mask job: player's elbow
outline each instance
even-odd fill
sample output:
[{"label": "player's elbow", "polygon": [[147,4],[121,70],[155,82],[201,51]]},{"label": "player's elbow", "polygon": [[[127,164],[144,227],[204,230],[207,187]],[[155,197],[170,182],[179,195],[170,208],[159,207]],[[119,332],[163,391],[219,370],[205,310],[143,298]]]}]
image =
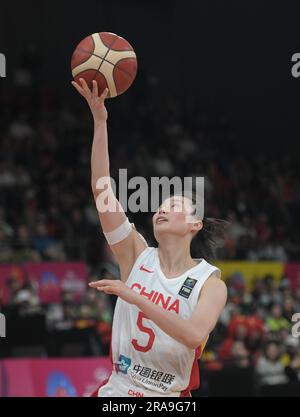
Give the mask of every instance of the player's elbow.
[{"label": "player's elbow", "polygon": [[185,344],[187,347],[193,350],[197,349],[205,339],[205,337],[201,338],[195,338],[188,340]]},{"label": "player's elbow", "polygon": [[193,349],[193,350],[198,348],[201,344],[202,342],[206,340],[207,336],[208,336],[206,332],[198,332],[200,331],[194,328],[191,328],[190,331],[187,332],[184,343],[188,348]]}]

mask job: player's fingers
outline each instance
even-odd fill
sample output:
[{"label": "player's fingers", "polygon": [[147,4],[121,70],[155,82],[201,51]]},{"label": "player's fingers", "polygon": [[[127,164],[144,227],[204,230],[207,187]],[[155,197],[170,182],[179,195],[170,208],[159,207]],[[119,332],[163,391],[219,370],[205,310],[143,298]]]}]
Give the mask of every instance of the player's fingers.
[{"label": "player's fingers", "polygon": [[105,287],[96,287],[96,290],[101,292],[105,292]]},{"label": "player's fingers", "polygon": [[86,82],[84,78],[80,78],[79,80],[84,91],[87,95],[90,95],[91,93],[91,91]]},{"label": "player's fingers", "polygon": [[91,287],[95,288],[100,286],[101,287],[109,284],[110,282],[110,280],[108,280],[102,279],[104,280],[93,281],[95,282],[90,282],[88,285]]},{"label": "player's fingers", "polygon": [[90,282],[88,285],[93,288],[96,288],[103,285],[104,284],[100,282],[102,281],[96,281],[94,282]]},{"label": "player's fingers", "polygon": [[105,88],[101,95],[100,94],[100,99],[104,101],[107,97],[109,90],[108,88]]},{"label": "player's fingers", "polygon": [[79,85],[79,84],[74,81],[71,82],[71,83],[75,88],[81,95],[84,95],[84,91]]},{"label": "player's fingers", "polygon": [[98,84],[95,79],[94,81],[93,79],[92,84],[92,94],[93,98],[97,98],[98,96]]},{"label": "player's fingers", "polygon": [[98,287],[97,286],[97,290],[100,291],[101,291],[107,294],[114,294],[114,292],[112,288],[113,287],[106,285],[108,286]]}]

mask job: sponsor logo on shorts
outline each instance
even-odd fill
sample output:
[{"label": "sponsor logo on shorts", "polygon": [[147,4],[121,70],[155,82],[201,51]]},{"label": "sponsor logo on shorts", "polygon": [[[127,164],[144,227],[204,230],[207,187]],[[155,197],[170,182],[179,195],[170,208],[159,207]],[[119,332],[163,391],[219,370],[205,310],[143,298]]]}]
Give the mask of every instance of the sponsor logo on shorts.
[{"label": "sponsor logo on shorts", "polygon": [[135,364],[130,371],[130,375],[133,381],[137,382],[140,384],[146,385],[149,389],[153,390],[153,388],[162,392],[166,392],[175,381],[175,375],[171,374],[155,369],[143,366],[139,364]]},{"label": "sponsor logo on shorts", "polygon": [[126,374],[128,373],[128,370],[131,364],[131,359],[121,354],[120,353],[119,359],[114,365],[116,372],[120,372]]}]

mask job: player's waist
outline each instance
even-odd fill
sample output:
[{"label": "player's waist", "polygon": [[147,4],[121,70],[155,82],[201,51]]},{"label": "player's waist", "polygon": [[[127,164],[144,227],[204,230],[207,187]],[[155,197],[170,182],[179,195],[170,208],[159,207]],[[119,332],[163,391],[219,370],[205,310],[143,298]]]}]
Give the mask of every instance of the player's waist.
[{"label": "player's waist", "polygon": [[181,394],[181,392],[171,391],[167,389],[165,385],[161,382],[157,381],[153,381],[146,379],[142,379],[134,381],[127,375],[121,373],[117,373],[113,371],[106,385],[100,389],[99,396],[105,395],[111,393],[115,393],[115,396],[150,397],[179,397]]}]

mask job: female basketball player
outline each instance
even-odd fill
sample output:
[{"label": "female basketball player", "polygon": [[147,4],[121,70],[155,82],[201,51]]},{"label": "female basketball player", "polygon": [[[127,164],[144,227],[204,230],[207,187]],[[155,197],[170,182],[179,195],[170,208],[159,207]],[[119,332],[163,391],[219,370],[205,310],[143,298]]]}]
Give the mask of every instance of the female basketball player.
[{"label": "female basketball player", "polygon": [[209,246],[209,242],[214,239],[214,233],[222,224],[209,220],[197,218],[193,213],[193,203],[188,197],[174,196],[165,201],[153,217],[154,234],[158,244],[158,248],[149,247],[142,237],[129,222],[110,186],[99,188],[96,184],[99,179],[110,176],[107,129],[107,112],[104,102],[107,95],[107,88],[99,98],[97,84],[94,80],[91,91],[83,78],[79,83],[73,82],[74,87],[87,101],[94,119],[94,134],[91,158],[91,183],[95,201],[104,191],[114,202],[119,209],[99,213],[102,230],[120,267],[121,281],[103,279],[89,285],[104,293],[118,295],[118,299],[114,315],[112,339],[112,354],[113,370],[109,379],[97,390],[96,395],[109,397],[120,396],[190,396],[190,390],[197,388],[199,384],[199,372],[197,362],[210,333],[213,329],[226,302],[227,292],[224,282],[220,280],[220,271],[203,258],[198,260],[192,259],[190,252],[191,241],[196,235]]}]

